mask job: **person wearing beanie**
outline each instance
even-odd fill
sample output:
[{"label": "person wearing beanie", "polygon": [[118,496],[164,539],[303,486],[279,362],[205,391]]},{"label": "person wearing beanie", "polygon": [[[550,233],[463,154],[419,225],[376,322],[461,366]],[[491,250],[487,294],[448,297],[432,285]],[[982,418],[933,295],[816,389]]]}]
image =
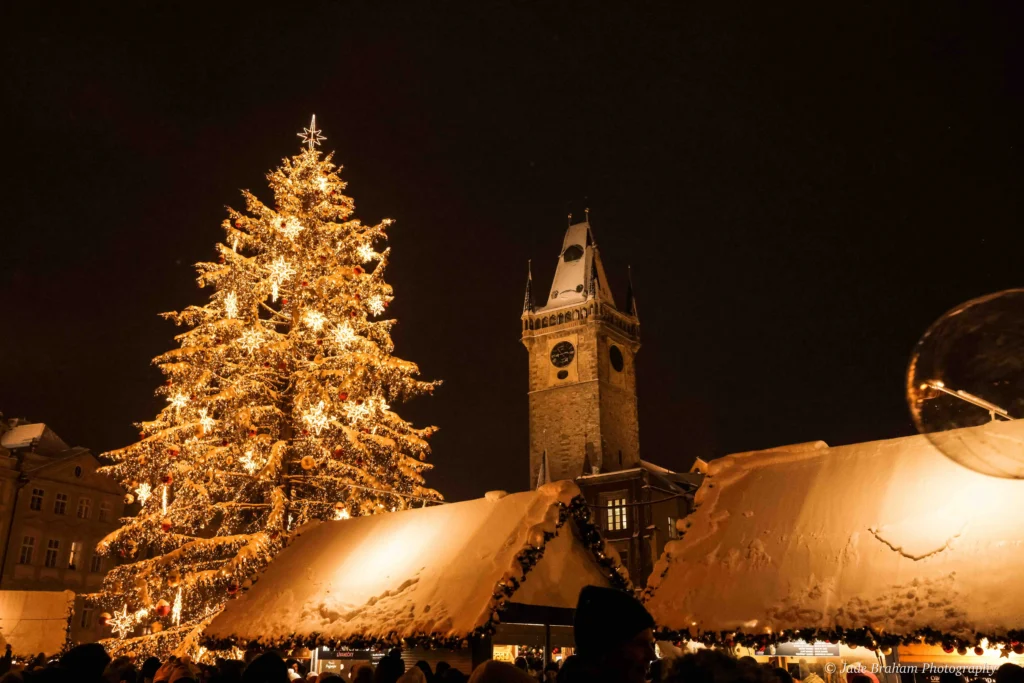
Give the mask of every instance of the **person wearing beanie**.
[{"label": "person wearing beanie", "polygon": [[650,663],[656,658],[653,633],[654,619],[631,593],[615,589],[587,585],[580,592],[574,620],[574,636],[579,666],[575,667],[580,678],[572,676],[572,680],[603,681],[619,683],[645,683]]}]

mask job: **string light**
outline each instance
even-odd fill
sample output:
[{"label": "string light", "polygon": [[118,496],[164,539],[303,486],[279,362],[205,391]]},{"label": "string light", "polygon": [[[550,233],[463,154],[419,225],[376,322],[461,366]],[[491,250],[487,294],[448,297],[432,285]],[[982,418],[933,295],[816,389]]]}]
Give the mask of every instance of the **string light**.
[{"label": "string light", "polygon": [[379,315],[383,313],[386,307],[385,306],[384,298],[379,295],[372,295],[367,302],[367,307],[373,315]]},{"label": "string light", "polygon": [[115,612],[114,616],[107,621],[111,625],[112,631],[118,634],[119,638],[125,638],[134,628],[135,619],[133,614],[129,614],[127,604],[125,604],[121,612]]},{"label": "string light", "polygon": [[304,321],[307,326],[315,332],[319,332],[327,321],[327,317],[320,312],[315,310],[308,310],[304,316]]},{"label": "string light", "polygon": [[161,508],[162,514],[165,515],[167,514],[168,506],[168,486],[166,484],[162,487],[162,491],[161,498],[162,496]]},{"label": "string light", "polygon": [[135,490],[137,499],[141,506],[145,506],[146,502],[152,495],[152,486],[147,482],[142,482]]},{"label": "string light", "polygon": [[182,590],[179,586],[172,608],[172,621],[176,626],[180,625],[182,609]]},{"label": "string light", "polygon": [[367,263],[379,256],[372,246],[364,243],[359,246],[356,253],[362,263]]},{"label": "string light", "polygon": [[225,298],[225,315],[229,318],[233,318],[237,317],[238,311],[238,301],[237,296],[234,292],[230,292]]},{"label": "string light", "polygon": [[343,349],[347,349],[356,339],[358,335],[348,323],[342,322],[334,327],[332,333],[333,338],[336,344]]},{"label": "string light", "polygon": [[306,425],[318,436],[320,435],[323,430],[329,426],[330,422],[329,416],[326,414],[324,401],[320,401],[317,405],[310,408],[301,416]]}]

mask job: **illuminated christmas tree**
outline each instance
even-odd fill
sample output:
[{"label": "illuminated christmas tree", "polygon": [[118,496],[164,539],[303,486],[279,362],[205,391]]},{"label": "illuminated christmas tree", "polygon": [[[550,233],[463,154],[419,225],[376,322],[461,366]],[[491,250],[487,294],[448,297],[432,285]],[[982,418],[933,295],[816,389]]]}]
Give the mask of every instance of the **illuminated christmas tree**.
[{"label": "illuminated christmas tree", "polygon": [[274,209],[244,191],[247,212],[230,210],[217,262],[198,263],[199,284],[214,288],[208,303],[164,316],[189,329],[176,337],[179,347],[154,359],[167,379],[158,392],[168,403],[152,422],[140,423],[140,441],[104,455],[114,463],[103,469],[123,484],[141,510],[100,543],[99,549],[122,562],[107,575],[97,600],[120,637],[106,642],[112,653],[161,654],[194,650],[202,628],[230,596],[246,588],[286,541],[289,531],[310,520],[327,520],[392,511],[441,499],[422,479],[432,427],[417,429],[390,410],[390,404],[432,391],[437,383],[417,380],[417,365],[392,356],[391,320],[380,320],[393,297],[384,275],[390,249],[382,249],[390,219],[370,227],[353,218],[354,205],[329,155],[321,156],[315,118],[303,135],[307,147],[268,175]]}]

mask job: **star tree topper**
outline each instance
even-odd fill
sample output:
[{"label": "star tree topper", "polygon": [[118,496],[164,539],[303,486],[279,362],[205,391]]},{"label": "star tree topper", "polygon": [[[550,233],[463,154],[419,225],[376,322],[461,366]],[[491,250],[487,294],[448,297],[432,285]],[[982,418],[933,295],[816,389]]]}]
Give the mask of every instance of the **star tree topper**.
[{"label": "star tree topper", "polygon": [[315,114],[312,114],[311,123],[309,127],[304,129],[302,133],[297,134],[307,145],[309,150],[312,151],[315,146],[319,146],[326,137],[319,135],[323,131],[316,129]]}]

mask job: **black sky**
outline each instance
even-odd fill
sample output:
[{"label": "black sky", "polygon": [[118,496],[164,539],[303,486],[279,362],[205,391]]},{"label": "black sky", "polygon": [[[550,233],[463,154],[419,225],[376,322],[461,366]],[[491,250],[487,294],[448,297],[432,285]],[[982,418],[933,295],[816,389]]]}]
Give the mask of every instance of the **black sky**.
[{"label": "black sky", "polygon": [[239,187],[267,196],[263,174],[298,149],[297,133],[315,112],[365,222],[391,216],[397,352],[446,385],[398,411],[420,423],[438,424],[431,482],[452,500],[527,486],[526,352],[517,340],[526,262],[531,257],[540,293],[550,281],[568,213],[589,208],[602,255],[620,296],[632,263],[643,331],[639,378],[642,454],[659,464],[684,469],[694,458],[823,438],[833,445],[911,433],[902,377],[912,346],[935,317],[965,299],[1022,284],[1021,162],[1024,68],[1020,2],[714,2],[293,3],[4,3],[3,55],[4,141],[0,257],[0,411],[50,423],[67,441],[100,451],[129,443],[135,420],[150,419],[163,403],[151,394],[161,379],[149,359],[171,346],[175,328],[155,314],[203,301],[191,263],[211,258],[226,204],[241,206]]}]

